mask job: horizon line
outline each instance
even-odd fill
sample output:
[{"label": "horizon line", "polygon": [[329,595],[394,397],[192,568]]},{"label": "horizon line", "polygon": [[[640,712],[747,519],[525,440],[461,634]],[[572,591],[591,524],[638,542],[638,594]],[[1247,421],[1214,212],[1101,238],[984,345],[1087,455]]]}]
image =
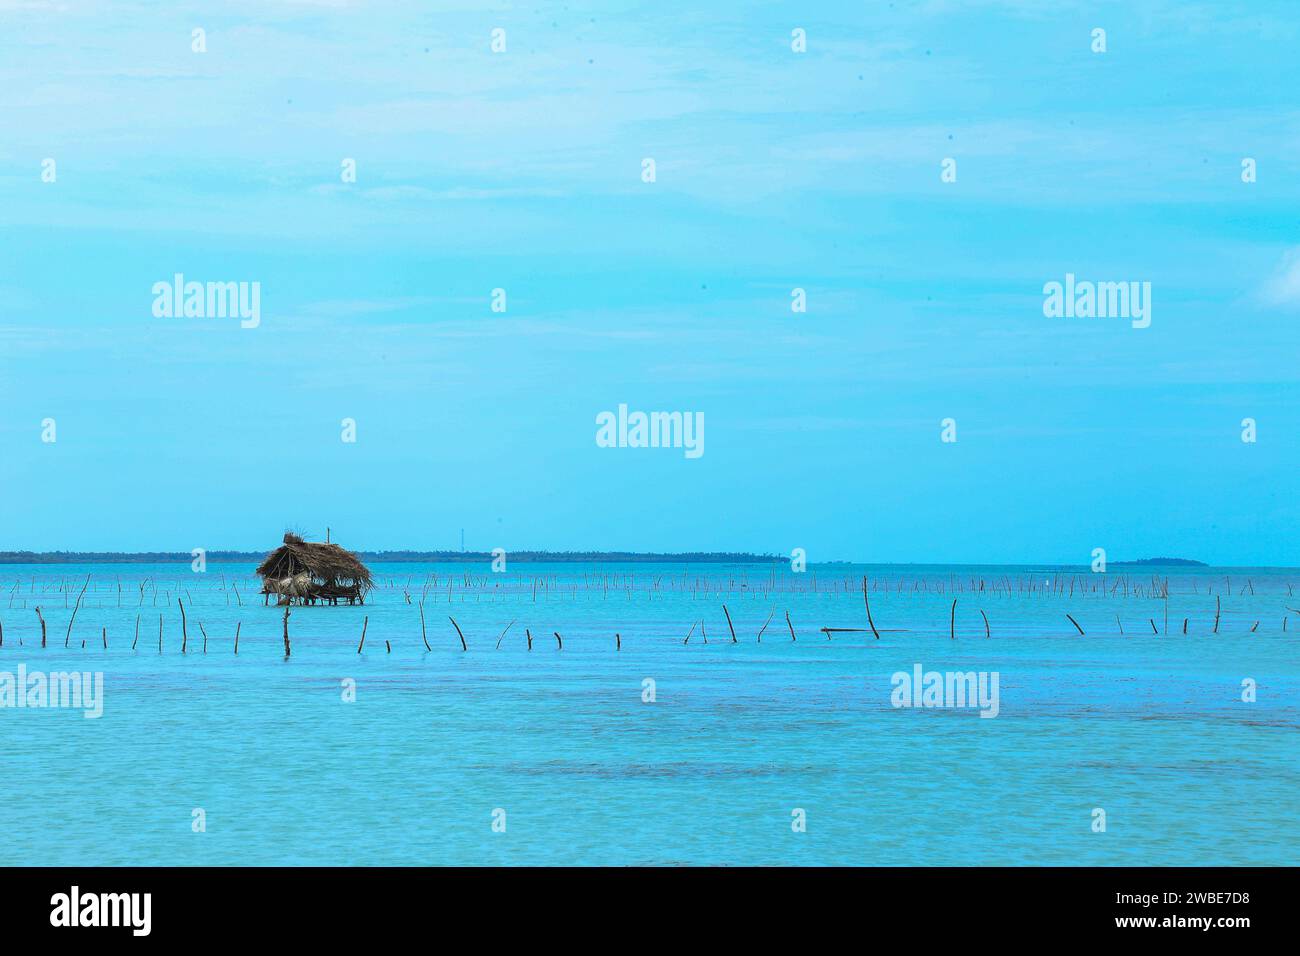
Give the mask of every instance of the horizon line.
[{"label": "horizon line", "polygon": [[[587,561],[622,561],[634,563],[699,563],[778,564],[791,562],[792,555],[738,551],[693,551],[671,552],[624,550],[589,550],[501,549],[508,559],[528,563],[577,563]],[[52,551],[0,550],[0,564],[152,563],[188,563],[196,556],[193,551],[86,551],[65,549]],[[805,558],[806,563],[816,565],[833,564],[890,567],[1006,567],[1088,568],[1090,563],[1046,560],[1016,562],[918,561],[861,560],[840,558],[813,560]],[[362,549],[352,552],[378,563],[421,561],[493,560],[494,551],[441,549],[396,548],[374,550]],[[1194,559],[1166,556],[1148,558],[1107,560],[1106,567],[1176,567],[1184,569],[1259,568],[1294,570],[1288,565],[1214,565]],[[203,549],[204,558],[211,561],[259,561],[274,550]]]}]

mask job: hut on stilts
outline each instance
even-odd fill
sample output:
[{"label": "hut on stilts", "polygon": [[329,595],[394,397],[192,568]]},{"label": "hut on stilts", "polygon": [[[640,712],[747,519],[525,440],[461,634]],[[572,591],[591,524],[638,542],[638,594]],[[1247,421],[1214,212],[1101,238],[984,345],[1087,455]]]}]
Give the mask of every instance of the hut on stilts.
[{"label": "hut on stilts", "polygon": [[286,532],[281,546],[269,555],[255,571],[263,580],[263,592],[267,604],[271,595],[278,595],[277,605],[327,603],[336,605],[342,600],[349,604],[364,604],[365,595],[374,585],[369,571],[354,554],[333,543],[307,542],[297,534]]}]

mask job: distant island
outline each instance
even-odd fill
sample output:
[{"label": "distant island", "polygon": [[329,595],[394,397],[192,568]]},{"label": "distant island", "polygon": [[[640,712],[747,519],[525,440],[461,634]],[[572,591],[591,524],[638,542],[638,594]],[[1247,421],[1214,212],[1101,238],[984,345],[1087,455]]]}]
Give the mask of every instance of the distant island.
[{"label": "distant island", "polygon": [[1156,557],[1126,561],[1112,561],[1109,565],[1122,567],[1133,566],[1172,566],[1195,567],[1209,567],[1203,562],[1191,559],[1164,557]]},{"label": "distant island", "polygon": [[[786,556],[731,552],[644,553],[616,551],[551,552],[547,551],[507,551],[506,556],[510,562],[554,562],[697,563],[765,564],[790,561]],[[97,563],[132,564],[151,563],[190,563],[194,558],[190,552],[57,552],[0,551],[0,564],[52,564]],[[356,551],[361,560],[374,563],[395,562],[443,562],[492,561],[492,552],[474,551],[435,551],[398,550],[394,551]],[[268,551],[207,550],[204,555],[212,562],[262,562]]]}]

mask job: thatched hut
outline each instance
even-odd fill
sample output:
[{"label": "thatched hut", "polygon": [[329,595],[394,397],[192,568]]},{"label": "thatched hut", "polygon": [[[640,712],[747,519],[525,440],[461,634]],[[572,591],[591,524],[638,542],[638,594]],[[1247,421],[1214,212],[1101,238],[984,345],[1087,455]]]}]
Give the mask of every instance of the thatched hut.
[{"label": "thatched hut", "polygon": [[264,579],[262,591],[268,603],[270,595],[278,595],[278,604],[314,604],[319,601],[337,605],[342,598],[347,604],[364,603],[365,594],[373,585],[372,576],[356,555],[332,543],[307,542],[293,532],[284,534],[283,545],[267,556],[255,572]]}]

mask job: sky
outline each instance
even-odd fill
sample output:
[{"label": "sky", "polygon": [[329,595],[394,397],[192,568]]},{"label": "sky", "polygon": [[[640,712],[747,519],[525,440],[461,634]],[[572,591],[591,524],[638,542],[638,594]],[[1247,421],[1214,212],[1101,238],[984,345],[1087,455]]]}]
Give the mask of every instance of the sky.
[{"label": "sky", "polygon": [[[525,4],[234,0],[220,4],[0,0],[0,550],[174,550],[272,547],[288,527],[370,551],[466,548],[806,551],[809,561],[1027,563],[1179,556],[1225,565],[1298,565],[1300,237],[1300,9],[1294,4],[963,2]],[[1120,317],[1046,317],[1044,284],[1077,279],[1150,283],[1150,327]],[[599,446],[596,417],[619,408],[703,414],[705,450]],[[155,315],[154,286],[180,272],[189,281],[259,283],[260,320]]]}]

